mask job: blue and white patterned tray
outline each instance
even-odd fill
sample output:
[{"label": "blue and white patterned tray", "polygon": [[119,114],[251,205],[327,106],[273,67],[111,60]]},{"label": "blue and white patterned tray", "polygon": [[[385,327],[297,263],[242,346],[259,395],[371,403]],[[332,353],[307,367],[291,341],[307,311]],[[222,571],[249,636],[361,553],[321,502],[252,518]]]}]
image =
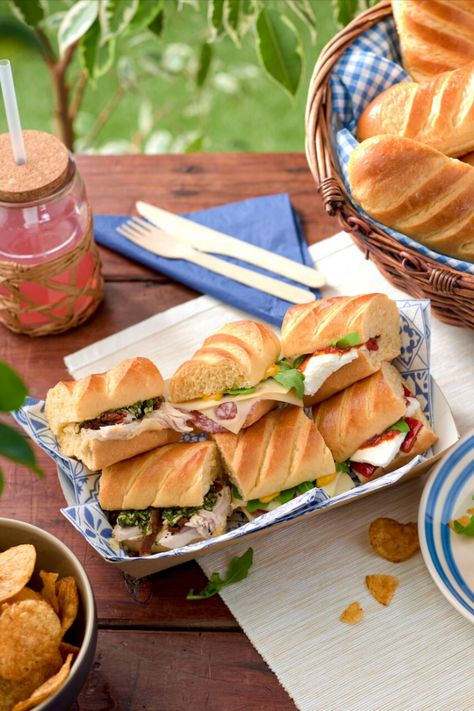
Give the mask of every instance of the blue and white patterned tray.
[{"label": "blue and white patterned tray", "polygon": [[[358,144],[355,136],[357,123],[364,108],[380,93],[394,84],[410,78],[401,66],[401,62],[398,38],[393,18],[391,15],[359,35],[334,66],[330,79],[332,96],[332,127],[334,148],[337,153],[341,172],[347,192],[351,195],[347,176],[349,156]],[[418,242],[379,223],[372,219],[354,202],[354,207],[368,220],[378,225],[400,243],[434,260],[457,270],[474,274],[474,264],[443,255],[429,249]]]},{"label": "blue and white patterned tray", "polygon": [[[74,526],[103,558],[109,562],[120,564],[127,562],[127,570],[138,576],[150,572],[150,561],[155,561],[156,570],[178,564],[184,558],[195,557],[225,543],[229,543],[246,536],[333,506],[344,501],[352,501],[362,494],[382,488],[397,481],[425,458],[420,456],[400,469],[332,499],[321,489],[314,489],[251,522],[236,526],[223,535],[208,541],[198,542],[183,548],[157,554],[144,558],[131,558],[112,541],[110,523],[98,504],[98,495],[100,475],[89,471],[79,462],[64,456],[59,451],[56,439],[48,426],[44,416],[44,402],[30,399],[24,407],[14,413],[14,417],[30,436],[56,463],[60,482],[68,504],[62,511],[67,520]],[[401,315],[401,329],[402,347],[400,356],[395,363],[420,401],[427,416],[433,421],[433,406],[429,370],[430,348],[430,304],[428,300],[415,300],[409,299],[397,302]],[[146,560],[148,565],[140,566]]]}]

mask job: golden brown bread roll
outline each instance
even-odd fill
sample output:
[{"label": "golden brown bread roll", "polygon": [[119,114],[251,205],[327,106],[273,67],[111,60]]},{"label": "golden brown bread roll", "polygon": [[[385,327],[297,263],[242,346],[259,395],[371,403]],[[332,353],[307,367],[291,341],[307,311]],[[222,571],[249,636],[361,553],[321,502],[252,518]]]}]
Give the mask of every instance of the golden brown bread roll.
[{"label": "golden brown bread roll", "polygon": [[283,320],[281,336],[282,350],[285,357],[293,358],[308,354],[325,348],[352,332],[359,333],[362,345],[374,338],[376,349],[370,350],[364,346],[357,349],[357,357],[327,377],[314,395],[305,396],[305,405],[311,405],[328,397],[378,370],[382,362],[391,360],[399,355],[401,343],[400,338],[400,315],[396,305],[387,295],[374,293],[347,297],[343,296],[326,298],[312,303],[293,306],[287,312]]},{"label": "golden brown bread roll", "polygon": [[192,358],[181,365],[169,381],[170,401],[178,403],[201,398],[215,393],[237,388],[249,388],[258,384],[263,378],[268,367],[276,361],[280,353],[280,342],[274,332],[265,324],[253,321],[242,320],[227,324],[205,340],[201,348],[194,354]]},{"label": "golden brown bread roll", "polygon": [[262,498],[291,488],[305,482],[333,473],[335,469],[334,460],[320,433],[301,408],[290,406],[272,411],[252,426],[235,435],[231,433],[215,434],[214,438],[221,454],[225,471],[245,501]]},{"label": "golden brown bread roll", "polygon": [[474,61],[467,65],[456,70],[445,72],[433,78],[419,83],[406,81],[394,85],[380,94],[366,107],[359,120],[357,130],[359,142],[379,134],[398,135],[413,139],[430,146],[449,156],[457,157],[474,149]]},{"label": "golden brown bread roll", "polygon": [[177,411],[168,403],[163,402],[164,381],[158,368],[147,358],[134,358],[123,361],[106,372],[85,377],[77,381],[61,381],[47,392],[45,407],[45,412],[50,428],[56,436],[62,453],[66,456],[74,457],[81,461],[90,469],[94,471],[154,448],[178,441],[182,432],[191,430],[186,424],[186,415]]},{"label": "golden brown bread roll", "polygon": [[413,238],[431,249],[462,260],[474,261],[474,167],[458,160],[449,158],[434,149],[410,139],[386,135],[382,135],[365,140],[352,152],[349,162],[349,182],[354,199],[368,215],[381,223]]},{"label": "golden brown bread roll", "polygon": [[458,68],[474,60],[474,3],[470,0],[392,0],[392,9],[400,40],[403,66],[412,77],[419,81],[445,71]]},{"label": "golden brown bread roll", "polygon": [[474,167],[474,151],[471,152],[460,157],[459,160],[460,160]]}]

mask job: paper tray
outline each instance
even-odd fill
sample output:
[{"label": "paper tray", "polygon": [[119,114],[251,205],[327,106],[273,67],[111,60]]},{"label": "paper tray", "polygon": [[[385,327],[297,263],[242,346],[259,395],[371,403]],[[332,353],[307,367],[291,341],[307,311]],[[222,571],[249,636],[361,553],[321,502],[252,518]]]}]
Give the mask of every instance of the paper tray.
[{"label": "paper tray", "polygon": [[[99,475],[90,473],[77,461],[64,457],[59,453],[56,441],[45,420],[41,402],[33,401],[15,414],[16,419],[57,464],[59,480],[68,505],[62,512],[65,516],[105,560],[136,577],[142,577],[232,545],[235,541],[248,540],[337,506],[343,505],[421,474],[428,470],[459,437],[450,409],[441,391],[429,375],[430,322],[428,300],[398,300],[402,324],[402,353],[395,363],[421,402],[424,410],[435,427],[440,438],[427,458],[420,456],[400,469],[360,486],[335,498],[329,499],[324,491],[316,488],[242,526],[211,540],[199,542],[175,551],[165,552],[142,558],[132,558],[125,555],[124,551],[111,544],[111,526],[97,503]],[[173,309],[173,319],[167,318],[167,312],[145,322],[96,344],[67,359],[69,363],[76,362],[81,368],[80,376],[106,369],[119,360],[132,354],[123,352],[124,345],[129,344],[138,351],[135,355],[147,355],[157,362],[166,378],[174,370],[176,343],[181,337],[180,350],[183,360],[189,356],[205,335],[216,329],[216,322],[225,322],[245,315],[205,296]],[[168,364],[165,355],[174,354]],[[84,359],[84,351],[90,356]]]}]

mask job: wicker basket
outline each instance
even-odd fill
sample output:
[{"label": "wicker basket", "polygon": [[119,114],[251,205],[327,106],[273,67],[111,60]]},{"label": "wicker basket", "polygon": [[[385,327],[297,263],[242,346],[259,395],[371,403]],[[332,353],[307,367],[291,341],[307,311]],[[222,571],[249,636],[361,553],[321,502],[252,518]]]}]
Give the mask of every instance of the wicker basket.
[{"label": "wicker basket", "polygon": [[354,209],[347,195],[333,156],[330,141],[331,98],[329,79],[333,67],[346,49],[357,36],[391,13],[390,0],[383,0],[379,4],[363,13],[333,38],[323,50],[315,67],[310,84],[306,112],[306,152],[310,168],[329,215],[337,216],[343,229],[349,232],[358,246],[386,278],[398,288],[418,298],[430,298],[434,313],[444,322],[474,329],[474,275],[455,270],[400,244],[381,229],[367,220]]}]

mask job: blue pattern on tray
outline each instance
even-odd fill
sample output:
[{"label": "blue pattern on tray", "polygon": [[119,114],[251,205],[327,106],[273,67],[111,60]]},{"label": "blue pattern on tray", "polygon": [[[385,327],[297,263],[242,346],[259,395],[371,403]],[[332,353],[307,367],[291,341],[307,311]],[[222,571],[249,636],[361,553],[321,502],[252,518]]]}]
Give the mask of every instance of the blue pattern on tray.
[{"label": "blue pattern on tray", "polygon": [[[12,414],[30,436],[56,463],[60,482],[69,499],[76,504],[62,509],[63,516],[76,528],[101,556],[111,563],[130,557],[112,541],[110,523],[98,504],[99,474],[90,472],[81,463],[60,454],[56,438],[48,427],[44,414],[44,402],[28,398],[24,406]],[[207,541],[198,542],[180,549],[159,553],[154,556],[163,559],[211,549],[219,542],[237,539],[251,532],[270,528],[281,522],[303,517],[315,511],[330,507],[337,501],[356,498],[368,489],[377,489],[397,480],[425,457],[419,456],[402,468],[332,499],[321,489],[316,488],[250,522],[239,525],[239,521],[233,520],[227,533]],[[425,413],[432,421],[431,383],[429,374],[430,356],[430,300],[397,300],[401,315],[402,352],[395,363],[422,404]],[[204,437],[193,435],[183,435],[190,442]]]},{"label": "blue pattern on tray", "polygon": [[[380,92],[401,81],[411,80],[401,66],[399,44],[393,16],[384,19],[361,34],[343,54],[334,67],[330,79],[332,98],[332,132],[333,148],[338,158],[340,169],[348,195],[351,195],[347,177],[349,157],[358,143],[355,137],[357,123],[363,110]],[[457,270],[474,274],[474,264],[443,255],[433,251],[409,237],[387,227],[370,217],[354,202],[354,207],[369,221],[376,224],[400,243],[438,262]]]}]

